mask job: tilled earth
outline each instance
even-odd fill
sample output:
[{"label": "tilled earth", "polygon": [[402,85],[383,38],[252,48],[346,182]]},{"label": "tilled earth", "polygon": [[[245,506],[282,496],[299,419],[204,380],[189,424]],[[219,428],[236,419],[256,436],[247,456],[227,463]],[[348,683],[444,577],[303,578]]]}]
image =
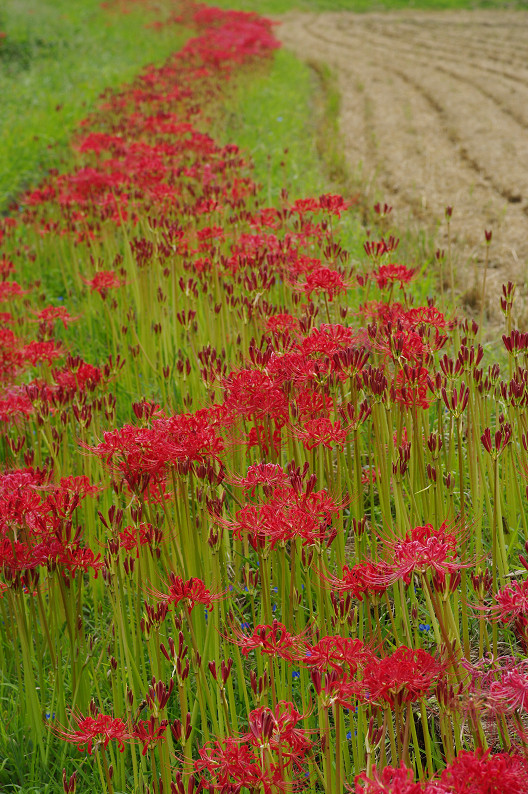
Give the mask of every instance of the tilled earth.
[{"label": "tilled earth", "polygon": [[336,72],[341,97],[341,129],[348,161],[374,201],[380,199],[392,205],[395,222],[400,225],[415,221],[435,234],[438,248],[447,248],[445,208],[452,205],[451,232],[460,290],[469,292],[482,283],[485,252],[484,230],[492,230],[487,288],[489,320],[498,320],[500,285],[511,279],[526,293],[528,253],[528,13],[517,11],[418,12],[412,11],[358,15],[353,13],[291,14],[282,17],[276,33],[285,46],[306,60],[325,62]]}]

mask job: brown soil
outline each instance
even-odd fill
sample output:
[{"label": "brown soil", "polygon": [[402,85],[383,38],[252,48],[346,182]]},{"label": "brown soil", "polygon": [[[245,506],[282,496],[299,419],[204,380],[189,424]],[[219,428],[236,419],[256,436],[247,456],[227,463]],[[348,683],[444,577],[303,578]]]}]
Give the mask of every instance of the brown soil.
[{"label": "brown soil", "polygon": [[[469,301],[471,293],[479,294],[485,259],[484,229],[493,231],[486,292],[489,319],[498,321],[501,285],[511,279],[526,294],[528,251],[528,13],[516,11],[417,12],[411,11],[358,15],[350,13],[287,14],[276,31],[285,46],[306,60],[325,62],[336,72],[341,98],[341,130],[349,166],[360,180],[373,203],[380,199],[392,205],[396,224],[402,226],[411,222],[433,232],[438,248],[447,248],[445,208],[453,206],[451,230],[459,287]],[[520,322],[524,321],[526,310],[522,300],[516,304]]]}]

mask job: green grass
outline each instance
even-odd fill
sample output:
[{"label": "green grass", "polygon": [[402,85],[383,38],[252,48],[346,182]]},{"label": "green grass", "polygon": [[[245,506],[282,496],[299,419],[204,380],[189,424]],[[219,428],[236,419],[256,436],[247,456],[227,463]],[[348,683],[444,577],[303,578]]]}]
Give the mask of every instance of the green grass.
[{"label": "green grass", "polygon": [[291,10],[308,11],[341,11],[364,12],[397,9],[407,9],[412,8],[429,10],[487,8],[528,8],[528,0],[462,0],[215,0],[215,4],[223,8],[230,8],[248,11],[253,11],[263,14],[280,14]]},{"label": "green grass", "polygon": [[182,31],[170,26],[160,32],[144,27],[150,17],[146,11],[139,8],[128,14],[101,9],[100,0],[4,0],[0,5],[0,30],[7,35],[0,42],[0,212],[4,211],[20,192],[40,179],[44,171],[59,164],[76,125],[94,104],[103,88],[129,81],[147,62],[160,62],[183,43]]}]

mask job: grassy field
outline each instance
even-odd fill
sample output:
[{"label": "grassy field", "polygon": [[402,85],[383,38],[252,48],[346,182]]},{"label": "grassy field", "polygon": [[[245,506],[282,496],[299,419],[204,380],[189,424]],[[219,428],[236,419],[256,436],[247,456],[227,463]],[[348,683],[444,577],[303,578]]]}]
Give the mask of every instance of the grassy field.
[{"label": "grassy field", "polygon": [[100,0],[4,0],[0,6],[0,32],[5,34],[0,44],[0,212],[4,211],[19,193],[37,180],[45,170],[59,164],[75,126],[105,87],[127,81],[146,63],[161,61],[182,44],[183,38],[173,25],[157,31],[145,26],[150,17],[141,6],[126,14],[101,8]]}]

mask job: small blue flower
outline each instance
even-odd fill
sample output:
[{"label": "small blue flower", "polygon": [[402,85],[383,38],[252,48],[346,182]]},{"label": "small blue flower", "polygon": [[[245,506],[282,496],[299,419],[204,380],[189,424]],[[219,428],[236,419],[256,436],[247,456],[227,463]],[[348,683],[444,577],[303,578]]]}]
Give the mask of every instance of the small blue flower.
[{"label": "small blue flower", "polygon": [[300,671],[292,671],[292,679],[296,679],[300,678]]}]

